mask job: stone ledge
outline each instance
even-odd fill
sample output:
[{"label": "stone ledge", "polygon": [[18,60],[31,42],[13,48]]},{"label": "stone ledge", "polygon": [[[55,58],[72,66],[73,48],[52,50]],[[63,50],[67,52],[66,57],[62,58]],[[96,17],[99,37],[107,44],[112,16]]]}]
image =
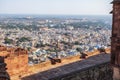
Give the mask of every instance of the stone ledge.
[{"label": "stone ledge", "polygon": [[81,72],[87,69],[98,66],[99,68],[99,65],[105,64],[110,62],[110,54],[97,54],[99,55],[95,55],[88,58],[84,60],[80,61],[78,61],[68,64],[55,68],[45,71],[31,75],[26,77],[22,78],[22,80],[34,80],[32,79],[37,80],[56,80],[56,78],[59,80],[60,78],[70,75]]}]

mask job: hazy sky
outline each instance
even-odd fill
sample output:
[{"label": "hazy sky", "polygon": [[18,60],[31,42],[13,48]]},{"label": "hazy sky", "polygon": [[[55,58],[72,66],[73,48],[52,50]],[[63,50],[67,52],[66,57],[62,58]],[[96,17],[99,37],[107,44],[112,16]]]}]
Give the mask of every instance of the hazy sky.
[{"label": "hazy sky", "polygon": [[109,14],[109,13],[112,9],[112,5],[109,3],[113,1],[111,0],[0,0],[0,14],[62,14],[83,15],[83,14],[86,15],[104,15]]}]

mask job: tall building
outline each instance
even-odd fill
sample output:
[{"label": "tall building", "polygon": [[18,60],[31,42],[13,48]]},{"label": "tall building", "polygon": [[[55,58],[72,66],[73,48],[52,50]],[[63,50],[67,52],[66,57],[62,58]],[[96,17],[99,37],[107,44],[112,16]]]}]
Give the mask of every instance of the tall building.
[{"label": "tall building", "polygon": [[120,0],[115,0],[112,2],[113,6],[113,12],[112,10],[113,18],[112,30],[111,45],[111,63],[113,66],[113,76],[114,80],[120,80]]}]

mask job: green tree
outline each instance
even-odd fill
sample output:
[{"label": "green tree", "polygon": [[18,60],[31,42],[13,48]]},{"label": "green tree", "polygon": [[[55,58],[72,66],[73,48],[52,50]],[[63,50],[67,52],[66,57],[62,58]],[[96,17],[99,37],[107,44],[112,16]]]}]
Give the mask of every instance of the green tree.
[{"label": "green tree", "polygon": [[4,40],[4,43],[7,44],[12,44],[13,42],[13,40],[12,39],[8,39],[7,36]]},{"label": "green tree", "polygon": [[18,39],[19,42],[23,42],[30,41],[30,38],[28,37],[22,37]]},{"label": "green tree", "polygon": [[82,48],[76,48],[77,51],[81,53],[82,53]]},{"label": "green tree", "polygon": [[77,41],[76,40],[74,44],[76,45],[78,45],[81,44]]}]

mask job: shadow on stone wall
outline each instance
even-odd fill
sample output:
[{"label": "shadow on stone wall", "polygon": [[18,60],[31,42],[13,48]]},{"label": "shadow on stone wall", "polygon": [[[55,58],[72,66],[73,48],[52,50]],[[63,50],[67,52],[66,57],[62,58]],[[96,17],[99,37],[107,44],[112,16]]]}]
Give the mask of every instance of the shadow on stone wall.
[{"label": "shadow on stone wall", "polygon": [[113,75],[112,69],[109,62],[110,62],[110,54],[99,54],[94,56],[93,56],[81,61],[79,61],[72,63],[62,66],[55,68],[42,72],[38,73],[28,76],[21,78],[21,80],[112,80],[112,73]]},{"label": "shadow on stone wall", "polygon": [[7,70],[6,65],[7,65],[4,60],[6,57],[0,56],[0,80],[10,80],[10,77],[7,71],[5,70]]}]

